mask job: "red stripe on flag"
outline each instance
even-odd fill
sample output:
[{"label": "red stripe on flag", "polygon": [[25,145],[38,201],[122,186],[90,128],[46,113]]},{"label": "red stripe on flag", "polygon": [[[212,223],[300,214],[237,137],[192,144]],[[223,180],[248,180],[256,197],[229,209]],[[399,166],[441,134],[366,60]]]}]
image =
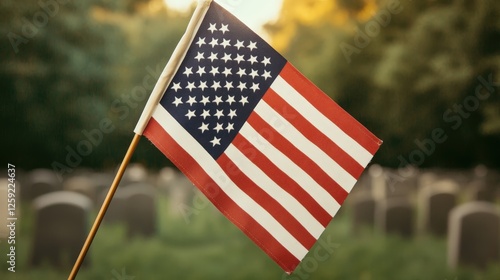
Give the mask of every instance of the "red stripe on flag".
[{"label": "red stripe on flag", "polygon": [[284,117],[301,132],[306,138],[317,146],[336,162],[345,170],[355,178],[359,178],[364,169],[361,165],[329,138],[325,134],[320,131],[305,118],[302,115],[271,89],[269,89],[263,99],[276,111]]},{"label": "red stripe on flag", "polygon": [[269,177],[278,185],[296,199],[299,203],[303,205],[313,217],[325,227],[328,225],[331,220],[331,215],[327,212],[299,185],[274,164],[258,149],[249,142],[243,136],[239,135],[233,140],[233,145],[235,146],[244,154]]},{"label": "red stripe on flag", "polygon": [[379,148],[381,141],[342,108],[334,102],[323,92],[300,73],[289,63],[287,63],[280,74],[286,81],[324,115],[334,123],[347,134],[354,139],[368,151],[373,155]]},{"label": "red stripe on flag", "polygon": [[287,272],[292,272],[300,261],[296,258],[257,222],[228,197],[203,169],[194,158],[183,149],[161,126],[154,118],[151,118],[143,134],[189,178],[195,185],[225,216],[239,228],[276,262]]},{"label": "red stripe on flag", "polygon": [[316,240],[292,215],[278,202],[272,197],[264,191],[249,178],[238,169],[230,159],[223,153],[218,159],[217,162],[222,166],[230,166],[232,172],[228,173],[229,176],[234,183],[270,214],[306,248],[311,248],[316,241]]},{"label": "red stripe on flag", "polygon": [[336,182],[305,154],[291,143],[257,114],[253,113],[248,119],[247,121],[253,128],[258,128],[262,131],[266,130],[270,131],[269,135],[272,135],[272,138],[262,134],[259,134],[268,141],[308,174],[320,185],[341,205],[349,193]]}]

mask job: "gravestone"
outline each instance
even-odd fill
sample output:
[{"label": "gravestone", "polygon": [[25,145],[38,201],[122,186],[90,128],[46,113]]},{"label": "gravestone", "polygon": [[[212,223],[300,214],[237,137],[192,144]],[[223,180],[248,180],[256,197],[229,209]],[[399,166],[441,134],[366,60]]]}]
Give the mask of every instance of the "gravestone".
[{"label": "gravestone", "polygon": [[367,192],[363,193],[359,193],[351,194],[348,199],[349,204],[352,211],[352,228],[354,233],[359,233],[363,228],[370,229],[374,229],[375,217],[375,213],[376,201],[371,193]]},{"label": "gravestone", "polygon": [[386,198],[386,190],[387,184],[386,179],[384,175],[384,170],[382,166],[375,164],[374,164],[369,167],[368,172],[370,178],[372,193],[375,199],[380,200],[382,200]]},{"label": "gravestone", "polygon": [[[115,193],[105,214],[103,221],[108,224],[114,224],[125,223],[126,219],[126,194],[124,194],[120,186]],[[99,196],[100,197],[99,201],[99,205],[96,205],[96,208],[100,209],[108,193],[108,190],[103,190]]]},{"label": "gravestone", "polygon": [[472,200],[478,201],[491,202],[495,202],[496,200],[496,190],[494,186],[488,185],[485,181],[475,180],[474,179],[467,187],[467,188],[470,194]]},{"label": "gravestone", "polygon": [[419,172],[417,168],[410,166],[405,167],[397,169],[386,169],[385,174],[387,184],[386,191],[386,197],[409,198],[415,194],[418,188],[418,184]]},{"label": "gravestone", "polygon": [[500,261],[500,210],[493,204],[485,202],[471,202],[452,209],[449,217],[448,250],[448,263],[451,268],[457,268],[460,266],[470,266],[480,268],[485,268],[489,264]]},{"label": "gravestone", "polygon": [[[60,191],[39,196],[33,203],[35,214],[35,220],[32,251],[30,263],[33,266],[39,266],[47,262],[54,266],[64,268],[70,268],[78,256],[88,234],[88,216],[92,206],[91,200],[81,194],[65,191]],[[89,255],[86,256],[84,264],[89,262]]]},{"label": "gravestone", "polygon": [[204,195],[199,195],[198,190],[187,177],[180,173],[180,175],[173,185],[171,185],[171,192],[169,201],[170,205],[169,213],[175,214],[173,216],[185,215],[184,211],[185,207],[195,207],[197,197],[204,197]]},{"label": "gravestone", "polygon": [[170,198],[171,197],[172,187],[177,185],[176,183],[179,179],[181,177],[180,172],[170,167],[166,167],[161,169],[158,173],[156,177],[155,185],[158,186],[158,190],[163,194]]},{"label": "gravestone", "polygon": [[161,193],[166,195],[169,202],[168,205],[168,214],[173,217],[179,217],[184,214],[184,209],[192,207],[194,202],[193,200],[196,193],[196,189],[189,179],[185,175],[178,171],[172,168],[163,168],[159,173],[157,179],[157,183],[158,189]]},{"label": "gravestone", "polygon": [[174,168],[168,167],[166,167],[161,169],[158,173],[157,178],[157,184],[160,190],[163,191],[168,192],[171,184],[176,181],[179,176],[180,176],[178,170],[177,172]]},{"label": "gravestone", "polygon": [[135,183],[137,184],[129,185],[124,187],[122,193],[125,205],[125,221],[127,225],[127,232],[129,237],[138,236],[142,236],[147,237],[155,235],[157,231],[157,224],[156,193],[155,189],[150,185],[143,183]]},{"label": "gravestone", "polygon": [[483,165],[478,165],[472,170],[473,174],[473,182],[480,182],[484,184],[485,185],[490,185],[498,180],[497,176],[498,174],[494,171]]},{"label": "gravestone", "polygon": [[458,197],[458,186],[453,180],[439,180],[425,187],[421,188],[419,195],[419,205],[421,212],[420,227],[422,232],[427,232],[437,236],[446,236],[448,225],[448,217],[451,210],[456,206]]},{"label": "gravestone", "polygon": [[[100,209],[104,200],[105,196],[109,190],[113,181],[114,177],[111,173],[94,173],[91,177],[92,183],[94,187],[96,196],[95,195],[94,206],[98,209]],[[117,189],[120,189],[120,185],[119,188]]]},{"label": "gravestone", "polygon": [[371,192],[371,183],[372,185],[371,178],[369,172],[363,172],[359,178],[351,191],[351,194],[360,193]]},{"label": "gravestone", "polygon": [[86,196],[93,201],[95,201],[96,197],[96,189],[94,184],[92,180],[87,176],[72,176],[74,177],[70,177],[63,182],[63,189],[67,191],[71,191],[76,192],[82,194]]},{"label": "gravestone", "polygon": [[61,184],[56,174],[52,170],[44,169],[35,169],[29,173],[29,183],[23,187],[22,192],[22,197],[26,199],[31,200],[36,198],[41,195],[61,190]]},{"label": "gravestone", "polygon": [[142,164],[136,163],[130,163],[126,169],[122,179],[122,184],[125,185],[141,182],[147,182],[148,180],[148,175],[149,175],[147,170]]},{"label": "gravestone", "polygon": [[434,172],[430,171],[424,171],[419,175],[418,182],[419,188],[423,188],[430,185],[434,184],[435,182],[439,180],[439,179],[438,175]]},{"label": "gravestone", "polygon": [[389,198],[410,198],[416,191],[418,184],[417,176],[419,171],[415,168],[405,168],[393,170],[376,165],[372,165],[368,172],[371,178],[373,194],[376,200],[383,200]]},{"label": "gravestone", "polygon": [[452,180],[459,186],[459,189],[461,189],[469,183],[472,177],[471,172],[468,170],[456,169],[458,170],[452,169],[451,170],[447,170],[447,171],[443,179],[447,179]]},{"label": "gravestone", "polygon": [[446,236],[448,227],[448,215],[451,210],[456,206],[457,202],[457,197],[456,193],[451,193],[443,192],[441,193],[436,193],[432,194],[429,198],[428,205],[428,214],[426,217],[426,227],[429,232],[437,236]]},{"label": "gravestone", "polygon": [[409,238],[414,235],[414,222],[415,212],[413,207],[407,199],[401,198],[392,198],[379,202],[376,207],[376,225],[383,233],[399,235],[402,237]]},{"label": "gravestone", "polygon": [[469,192],[471,195],[471,199],[473,200],[489,202],[496,202],[496,195],[498,183],[500,182],[500,178],[498,172],[494,170],[490,169],[483,165],[477,165],[473,170],[473,178],[470,182],[468,186]]}]

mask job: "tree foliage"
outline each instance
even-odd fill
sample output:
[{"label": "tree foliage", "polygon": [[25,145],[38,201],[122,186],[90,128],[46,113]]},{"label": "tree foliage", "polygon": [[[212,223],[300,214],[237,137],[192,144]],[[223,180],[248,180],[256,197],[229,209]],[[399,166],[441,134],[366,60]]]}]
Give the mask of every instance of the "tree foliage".
[{"label": "tree foliage", "polygon": [[[183,31],[187,22],[186,16],[168,12],[159,0],[146,1],[142,0],[110,0],[72,1],[58,0],[24,1],[4,0],[0,5],[0,31],[4,39],[0,44],[0,83],[4,93],[0,109],[7,137],[2,137],[3,158],[21,163],[23,168],[48,167],[59,162],[58,168],[68,172],[77,166],[90,166],[101,167],[107,164],[113,165],[122,158],[131,136],[133,128],[150,92]],[[152,76],[145,82],[145,75]],[[107,129],[101,130],[102,123]]]},{"label": "tree foliage", "polygon": [[334,1],[330,0],[283,0],[283,7],[278,22],[268,25],[268,29],[273,33],[273,42],[275,47],[280,50],[284,50],[294,44],[293,39],[297,34],[301,34],[300,29],[304,27],[311,30],[320,28],[326,26],[330,27],[333,26],[344,26],[347,22],[367,19],[373,13],[376,8],[375,0],[357,0],[353,1],[345,0]]},{"label": "tree foliage", "polygon": [[[307,24],[299,17],[282,16],[278,23],[269,29],[278,42],[289,31],[281,26],[297,26],[284,53],[301,70],[334,98],[343,107],[371,129],[385,142],[375,160],[390,166],[403,165],[407,162],[420,166],[464,167],[480,163],[498,166],[500,162],[496,153],[500,132],[499,86],[496,82],[500,81],[500,3],[493,1],[412,1],[384,0],[377,1],[375,13],[370,18],[356,17],[353,12],[363,10],[362,5],[365,1],[334,1],[314,1],[322,13],[315,24]],[[350,16],[341,24],[331,22],[340,12],[331,10],[332,5],[349,12]],[[293,0],[285,0],[283,10],[287,11],[296,4]]]}]

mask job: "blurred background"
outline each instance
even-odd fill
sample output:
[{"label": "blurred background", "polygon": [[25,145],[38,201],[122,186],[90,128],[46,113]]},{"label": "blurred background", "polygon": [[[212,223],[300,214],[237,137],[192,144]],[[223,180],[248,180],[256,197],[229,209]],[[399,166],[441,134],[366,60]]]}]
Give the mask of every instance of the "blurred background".
[{"label": "blurred background", "polygon": [[[478,1],[458,0],[274,0],[262,1],[218,0],[262,36],[317,85],[385,142],[338,214],[294,275],[288,277],[254,244],[210,205],[155,147],[143,138],[134,155],[133,161],[77,279],[276,279],[500,279],[500,95],[500,2],[491,0]],[[2,0],[0,4],[0,86],[3,92],[0,107],[3,135],[0,139],[2,166],[0,193],[0,219],[7,220],[8,163],[15,165],[16,193],[16,273],[8,272],[8,228],[0,229],[0,279],[65,279],[86,236],[116,170],[133,136],[133,129],[154,85],[186,27],[194,7],[194,1],[152,0],[95,0],[81,1],[59,0]]]}]

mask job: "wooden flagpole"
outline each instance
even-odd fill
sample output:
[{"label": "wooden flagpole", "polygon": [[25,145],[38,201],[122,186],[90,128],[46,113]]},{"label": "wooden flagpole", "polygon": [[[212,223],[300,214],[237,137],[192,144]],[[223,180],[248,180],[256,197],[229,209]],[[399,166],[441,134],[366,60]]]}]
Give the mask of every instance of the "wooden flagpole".
[{"label": "wooden flagpole", "polygon": [[198,0],[198,4],[190,21],[184,35],[181,39],[155,86],[135,129],[134,128],[135,135],[125,156],[98,214],[95,221],[70,274],[67,280],[74,280],[80,268],[94,238],[107,210],[112,199],[122,178],[126,168],[137,146],[143,132],[153,112],[154,108],[159,102],[166,88],[171,81],[174,75],[177,71],[190,45],[194,39],[194,36],[200,25],[209,7],[212,0]]},{"label": "wooden flagpole", "polygon": [[109,206],[114,195],[127,167],[134,152],[139,142],[141,135],[136,133],[117,172],[106,197],[97,216],[78,257],[68,278],[68,280],[74,280],[81,266],[86,255],[95,236],[100,225]]}]

